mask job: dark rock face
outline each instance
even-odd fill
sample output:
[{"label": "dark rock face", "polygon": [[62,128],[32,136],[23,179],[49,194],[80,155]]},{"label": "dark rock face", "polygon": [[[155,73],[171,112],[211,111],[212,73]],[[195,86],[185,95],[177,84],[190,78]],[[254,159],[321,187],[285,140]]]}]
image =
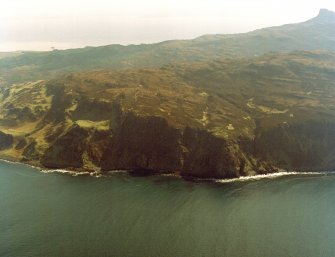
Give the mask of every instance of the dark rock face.
[{"label": "dark rock face", "polygon": [[14,141],[14,139],[12,135],[4,133],[0,131],[0,150],[3,150],[11,147]]},{"label": "dark rock face", "polygon": [[16,150],[19,150],[23,148],[27,145],[27,140],[26,142],[25,138],[22,138],[17,144],[15,147]]},{"label": "dark rock face", "polygon": [[21,122],[25,122],[34,121],[37,119],[36,118],[32,112],[28,107],[20,108],[15,108],[10,105],[6,106],[6,108],[7,110],[3,119],[1,119],[0,123],[1,125],[10,126],[16,126]]},{"label": "dark rock face", "polygon": [[12,109],[10,114],[14,114],[18,120],[25,122],[26,121],[35,121],[36,119],[32,112],[28,107],[25,107],[21,109]]},{"label": "dark rock face", "polygon": [[89,120],[93,121],[110,120],[112,116],[113,117],[117,117],[121,112],[120,107],[117,103],[103,102],[96,100],[90,100],[84,97],[78,101],[78,105],[77,108],[73,111],[71,115],[72,119],[77,120]]},{"label": "dark rock face", "polygon": [[[187,127],[182,133],[178,130],[169,127],[164,119],[153,117],[138,117],[128,114],[123,120],[118,130],[114,131],[109,139],[109,143],[104,145],[105,152],[102,157],[101,166],[103,170],[124,169],[133,170],[133,174],[151,173],[152,171],[161,172],[181,171],[181,175],[186,177],[219,178],[229,178],[247,174],[246,169],[255,171],[260,174],[277,171],[277,167],[289,170],[305,171],[310,170],[335,170],[335,124],[328,122],[315,122],[311,121],[303,124],[291,125],[283,124],[267,130],[257,130],[254,141],[242,140],[238,141],[241,151],[232,151],[225,139],[219,138],[206,131]],[[250,157],[253,156],[254,161]]]},{"label": "dark rock face", "polygon": [[71,103],[71,99],[65,95],[65,89],[64,85],[52,84],[46,85],[47,89],[47,95],[51,95],[53,96],[52,100],[51,107],[45,117],[44,122],[45,123],[53,122],[54,123],[58,123],[64,121],[66,116],[66,111],[65,113],[66,108],[68,108]]},{"label": "dark rock face", "polygon": [[279,167],[291,170],[313,170],[318,171],[331,170],[335,170],[335,125],[334,123],[318,121],[309,121],[311,122],[295,125],[281,125],[271,129],[263,131],[258,131],[254,143],[254,154],[259,157]]},{"label": "dark rock face", "polygon": [[36,150],[36,145],[37,145],[36,141],[33,141],[29,143],[25,148],[23,152],[23,159],[26,160],[36,160],[40,157],[37,151]]},{"label": "dark rock face", "polygon": [[87,144],[87,148],[88,156],[92,162],[94,164],[98,166],[99,166],[102,160],[104,152],[108,149],[111,138],[111,134],[110,131],[94,131],[92,135],[91,135]]},{"label": "dark rock face", "polygon": [[101,166],[103,170],[111,170],[120,169],[131,170],[133,174],[151,174],[154,172],[166,172],[181,171],[182,176],[207,177],[216,178],[235,177],[239,175],[239,165],[238,156],[233,156],[229,150],[225,140],[216,137],[205,131],[188,128],[182,134],[179,130],[169,127],[164,119],[156,117],[137,117],[129,113],[124,119],[119,129],[113,133],[107,148],[102,157]]},{"label": "dark rock face", "polygon": [[103,170],[123,169],[130,170],[151,170],[159,172],[177,171],[181,169],[181,153],[179,143],[180,135],[179,131],[173,128],[169,127],[167,123],[164,119],[156,117],[137,117],[132,114],[126,114],[118,129],[113,134],[108,146],[108,148],[103,155],[101,166]]},{"label": "dark rock face", "polygon": [[141,117],[127,112],[120,119],[120,124],[114,124],[112,131],[102,131],[86,129],[74,126],[56,140],[45,153],[41,160],[42,165],[51,168],[81,168],[83,164],[83,155],[86,150],[89,160],[104,171],[113,170],[130,170],[133,175],[145,175],[157,173],[181,172],[183,176],[222,178],[239,176],[240,172],[243,174],[244,163],[231,153],[225,140],[216,137],[205,131],[196,129],[186,128],[183,133],[179,130],[169,126],[165,119],[157,117]]},{"label": "dark rock face", "polygon": [[74,125],[63,135],[57,139],[45,153],[41,160],[41,164],[49,168],[81,168],[83,165],[83,161],[82,156],[84,152],[86,145],[86,140],[88,136],[88,131],[79,127],[79,126]]},{"label": "dark rock face", "polygon": [[[326,120],[311,121],[289,125],[283,124],[266,129],[256,129],[254,140],[242,139],[235,143],[239,148],[232,147],[229,141],[219,138],[204,130],[186,127],[183,131],[170,127],[165,119],[152,116],[137,116],[131,113],[119,114],[115,120],[111,114],[111,130],[100,130],[83,128],[75,125],[59,134],[54,140],[50,141],[51,145],[41,157],[36,148],[36,141],[22,140],[17,143],[16,149],[24,149],[23,154],[24,160],[39,160],[43,166],[50,168],[84,168],[84,152],[89,161],[104,171],[113,170],[130,170],[133,175],[146,175],[150,174],[178,172],[185,177],[216,178],[230,178],[249,174],[250,169],[259,174],[271,172],[275,172],[277,167],[289,170],[305,171],[335,170],[335,124]],[[13,136],[0,132],[0,149],[10,148],[14,142]]]},{"label": "dark rock face", "polygon": [[236,168],[237,164],[234,158],[238,158],[232,156],[224,139],[218,138],[205,131],[186,128],[183,135],[183,140],[182,142],[185,148],[184,153],[184,163],[182,171],[182,175],[184,176],[205,177],[218,178],[237,177],[239,172]]}]

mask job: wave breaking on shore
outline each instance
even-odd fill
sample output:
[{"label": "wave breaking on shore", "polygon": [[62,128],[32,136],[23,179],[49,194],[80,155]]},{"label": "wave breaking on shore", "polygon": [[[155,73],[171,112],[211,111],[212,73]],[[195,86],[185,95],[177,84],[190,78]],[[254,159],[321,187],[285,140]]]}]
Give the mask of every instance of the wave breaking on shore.
[{"label": "wave breaking on shore", "polygon": [[59,173],[68,175],[73,176],[89,176],[98,178],[100,177],[104,177],[110,175],[121,173],[126,173],[129,171],[125,170],[118,170],[108,171],[104,174],[103,174],[98,171],[91,172],[87,171],[77,171],[61,169],[40,169],[40,172],[47,174],[48,173]]},{"label": "wave breaking on shore", "polygon": [[285,176],[314,175],[324,175],[335,174],[335,171],[314,172],[299,172],[293,171],[291,172],[281,172],[266,174],[262,174],[250,176],[242,176],[237,178],[225,179],[214,179],[215,182],[220,183],[226,183],[239,182],[250,181],[266,179],[272,179]]},{"label": "wave breaking on shore", "polygon": [[[242,176],[237,178],[217,179],[207,178],[209,179],[198,178],[194,178],[195,181],[206,181],[220,183],[229,183],[238,182],[255,181],[265,179],[272,179],[281,177],[286,176],[297,176],[304,175],[308,176],[313,175],[328,175],[332,174],[335,175],[335,171],[312,172],[301,172],[294,171],[290,172],[281,172],[265,174],[261,174],[249,176]],[[51,173],[56,173],[68,175],[75,177],[78,176],[88,176],[98,178],[116,174],[125,174],[129,172],[128,170],[115,170],[107,171],[104,175],[98,171],[91,172],[89,171],[78,171],[62,169],[47,169],[36,166],[29,164],[16,161],[6,160],[1,158],[0,161],[7,163],[23,165],[28,166],[37,170],[42,173],[46,174]],[[164,176],[171,176],[181,178],[181,176],[174,174],[158,174]]]}]

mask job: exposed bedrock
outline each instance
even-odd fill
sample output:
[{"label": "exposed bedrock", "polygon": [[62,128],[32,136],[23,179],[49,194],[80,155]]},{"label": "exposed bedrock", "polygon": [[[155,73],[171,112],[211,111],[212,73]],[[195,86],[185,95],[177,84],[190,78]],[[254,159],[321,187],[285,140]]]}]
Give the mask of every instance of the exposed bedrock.
[{"label": "exposed bedrock", "polygon": [[320,171],[335,170],[335,123],[326,121],[310,121],[299,124],[295,124],[291,125],[283,124],[270,129],[260,129],[256,131],[255,141],[247,143],[242,143],[244,150],[258,158],[278,167],[289,170],[304,171]]},{"label": "exposed bedrock", "polygon": [[186,176],[203,177],[225,178],[226,177],[235,177],[239,175],[238,163],[238,156],[233,156],[228,147],[227,143],[224,139],[218,138],[205,131],[188,128],[186,128],[183,134],[182,143],[184,151],[183,155],[184,159],[184,164],[182,170],[182,175]]},{"label": "exposed bedrock", "polygon": [[8,134],[5,133],[0,131],[0,150],[3,150],[11,147],[14,141],[14,139],[12,135]]},{"label": "exposed bedrock", "polygon": [[[224,178],[237,177],[242,175],[259,174],[277,171],[276,167],[288,170],[306,171],[319,170],[335,170],[335,124],[329,122],[311,121],[301,124],[290,125],[284,124],[268,129],[257,129],[254,140],[241,140],[234,142],[217,137],[206,131],[187,127],[183,131],[169,126],[165,119],[158,117],[147,117],[137,116],[131,113],[125,113],[118,118],[119,124],[114,124],[113,129],[103,131],[74,125],[66,130],[52,142],[41,158],[41,165],[50,168],[83,168],[87,160],[102,171],[115,170],[129,170],[135,173],[142,173],[146,171],[150,173],[168,173],[177,172],[186,177],[217,178]],[[25,145],[24,154],[29,159],[36,159],[35,148],[36,142]],[[13,138],[9,135],[0,132],[1,148],[10,147],[13,143]]]},{"label": "exposed bedrock", "polygon": [[68,130],[65,134],[60,136],[46,151],[43,156],[41,160],[41,164],[46,167],[51,168],[81,168],[83,165],[83,154],[85,150],[86,146],[86,140],[88,136],[88,131],[79,127],[75,125]]},{"label": "exposed bedrock", "polygon": [[153,171],[160,173],[179,172],[184,176],[225,178],[226,177],[237,177],[246,161],[232,154],[225,140],[214,136],[207,132],[197,129],[187,128],[183,131],[170,127],[164,119],[157,117],[138,117],[128,113],[119,127],[113,134],[110,139],[107,149],[103,154],[101,164],[102,170],[113,170],[117,169],[134,170],[140,172],[144,170]]},{"label": "exposed bedrock", "polygon": [[123,169],[132,170],[151,170],[159,172],[169,172],[178,171],[182,169],[181,152],[179,141],[180,139],[180,132],[176,129],[169,127],[167,123],[164,119],[157,117],[138,117],[132,114],[126,114],[121,123],[115,131],[110,139],[108,147],[102,157],[101,166],[103,170]]}]

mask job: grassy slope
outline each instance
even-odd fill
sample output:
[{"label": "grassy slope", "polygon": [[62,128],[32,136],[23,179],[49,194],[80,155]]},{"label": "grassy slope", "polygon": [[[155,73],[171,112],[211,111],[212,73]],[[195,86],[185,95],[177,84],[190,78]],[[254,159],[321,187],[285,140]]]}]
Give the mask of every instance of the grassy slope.
[{"label": "grassy slope", "polygon": [[[75,73],[45,82],[25,83],[2,90],[0,130],[15,137],[13,147],[2,152],[2,154],[18,158],[25,156],[43,156],[45,151],[76,124],[93,135],[93,131],[100,131],[102,135],[114,126],[118,126],[119,121],[112,114],[115,110],[115,104],[120,105],[122,113],[132,113],[139,117],[160,117],[166,120],[169,126],[180,130],[189,127],[207,131],[211,134],[228,142],[232,150],[240,151],[257,159],[275,162],[274,157],[283,162],[283,167],[291,168],[289,156],[280,157],[281,153],[265,153],[260,150],[271,146],[271,140],[278,138],[278,144],[291,140],[292,135],[303,135],[298,143],[301,147],[300,151],[314,146],[312,141],[310,146],[302,144],[309,140],[304,136],[310,129],[317,136],[317,130],[322,122],[335,123],[335,61],[335,54],[328,52],[313,51],[315,52],[295,52],[288,54],[268,54],[257,58],[233,60],[224,59],[215,61],[188,64],[168,65],[161,68],[149,68],[118,71],[112,70]],[[84,156],[86,167],[92,167],[92,161],[86,152]],[[260,148],[257,152],[250,150],[256,138]],[[95,154],[101,157],[100,148],[102,143],[98,141]],[[280,139],[277,133],[287,133],[286,139]],[[27,143],[21,148],[17,146],[23,138]],[[328,146],[318,145],[320,154]],[[334,150],[332,142],[328,151]],[[29,150],[34,143],[33,154]],[[331,136],[333,131],[326,132]],[[321,137],[326,133],[321,131]],[[248,142],[246,147],[243,142]]]}]

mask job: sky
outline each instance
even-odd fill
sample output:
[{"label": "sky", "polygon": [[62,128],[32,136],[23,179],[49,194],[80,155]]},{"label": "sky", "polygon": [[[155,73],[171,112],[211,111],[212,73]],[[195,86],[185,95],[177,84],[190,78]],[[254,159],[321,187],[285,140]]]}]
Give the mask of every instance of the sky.
[{"label": "sky", "polygon": [[170,0],[166,1],[160,0],[93,0],[89,1],[85,0],[0,0],[0,52],[23,50],[38,50],[42,51],[54,49],[63,49],[114,44],[130,44],[151,43],[174,39],[190,39],[206,34],[215,34],[238,33],[246,32],[260,28],[304,21],[316,16],[321,8],[326,8],[335,12],[335,0],[248,0]]}]

